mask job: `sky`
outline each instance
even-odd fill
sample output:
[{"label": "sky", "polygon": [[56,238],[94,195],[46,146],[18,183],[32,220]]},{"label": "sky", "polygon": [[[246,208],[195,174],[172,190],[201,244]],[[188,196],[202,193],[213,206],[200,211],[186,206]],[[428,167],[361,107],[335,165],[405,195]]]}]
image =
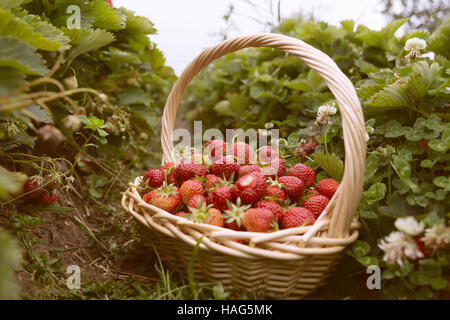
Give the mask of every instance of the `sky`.
[{"label": "sky", "polygon": [[[269,31],[266,27],[254,20],[276,21],[278,0],[251,0],[259,6],[254,7],[249,4],[250,0],[113,0],[114,7],[124,7],[133,11],[138,15],[144,16],[151,20],[158,31],[156,35],[151,35],[151,38],[163,52],[166,58],[166,63],[174,69],[176,74],[180,75],[184,68],[203,50],[223,40],[221,33],[227,25],[222,17],[228,12],[230,5],[234,5],[234,13],[230,20],[234,27],[227,33],[229,38],[237,36]],[[313,14],[317,19],[333,24],[338,24],[340,20],[350,19],[374,29],[380,29],[387,21],[383,15],[378,13],[380,7],[379,0],[280,0],[280,12],[281,18],[291,17],[297,13]]]}]

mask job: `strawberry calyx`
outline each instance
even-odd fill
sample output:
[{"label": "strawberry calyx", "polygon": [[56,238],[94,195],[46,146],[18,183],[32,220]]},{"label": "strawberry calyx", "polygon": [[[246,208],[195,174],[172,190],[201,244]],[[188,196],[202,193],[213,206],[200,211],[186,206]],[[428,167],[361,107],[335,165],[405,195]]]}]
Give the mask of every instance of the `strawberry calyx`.
[{"label": "strawberry calyx", "polygon": [[252,206],[250,205],[241,205],[241,199],[237,197],[236,204],[232,203],[231,201],[227,200],[227,205],[229,209],[229,210],[224,211],[224,213],[222,217],[227,220],[224,221],[229,224],[234,222],[235,221],[239,227],[241,227],[243,218],[246,210],[247,210]]},{"label": "strawberry calyx", "polygon": [[159,193],[159,196],[163,198],[168,198],[177,194],[178,191],[176,187],[172,184],[167,184],[167,181],[164,181],[162,186],[160,188],[156,189]]},{"label": "strawberry calyx", "polygon": [[188,207],[190,214],[186,214],[186,217],[190,219],[196,223],[204,223],[211,215],[210,209],[214,206],[212,205],[207,205],[206,203],[202,203],[200,206],[200,201],[198,201],[199,206],[196,208],[192,207]]}]

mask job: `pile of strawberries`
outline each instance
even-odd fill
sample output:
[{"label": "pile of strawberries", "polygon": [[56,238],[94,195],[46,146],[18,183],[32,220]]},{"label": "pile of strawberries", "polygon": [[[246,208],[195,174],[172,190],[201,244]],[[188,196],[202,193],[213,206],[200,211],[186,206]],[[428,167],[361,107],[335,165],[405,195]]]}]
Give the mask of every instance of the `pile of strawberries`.
[{"label": "pile of strawberries", "polygon": [[335,179],[327,178],[315,183],[315,173],[313,169],[301,163],[296,164],[287,170],[285,162],[273,148],[266,146],[259,149],[257,153],[247,143],[239,142],[229,145],[221,140],[212,140],[205,143],[203,153],[193,152],[191,158],[176,165],[171,162],[165,164],[158,169],[152,169],[146,172],[143,178],[144,187],[152,189],[142,197],[144,201],[166,211],[198,223],[204,223],[239,231],[264,232],[303,226],[312,225],[328,204],[329,200],[335,193],[339,185]]}]

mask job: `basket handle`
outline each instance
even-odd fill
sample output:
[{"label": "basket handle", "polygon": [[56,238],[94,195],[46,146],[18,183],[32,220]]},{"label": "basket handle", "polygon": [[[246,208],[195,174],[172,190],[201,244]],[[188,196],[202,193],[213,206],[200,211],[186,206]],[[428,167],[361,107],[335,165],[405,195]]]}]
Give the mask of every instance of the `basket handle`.
[{"label": "basket handle", "polygon": [[269,33],[264,33],[239,37],[225,41],[205,50],[188,65],[174,85],[169,95],[163,111],[161,141],[163,153],[163,162],[174,161],[173,146],[173,133],[176,114],[178,106],[189,83],[202,69],[214,60],[237,50],[250,47],[269,47],[281,50],[294,55],[299,58],[324,78],[329,88],[334,95],[338,104],[342,118],[345,152],[345,170],[340,186],[329,206],[333,212],[329,212],[331,219],[329,231],[329,235],[335,237],[342,237],[347,235],[362,193],[366,153],[365,126],[362,109],[354,88],[351,82],[328,55],[298,39],[279,34]]}]

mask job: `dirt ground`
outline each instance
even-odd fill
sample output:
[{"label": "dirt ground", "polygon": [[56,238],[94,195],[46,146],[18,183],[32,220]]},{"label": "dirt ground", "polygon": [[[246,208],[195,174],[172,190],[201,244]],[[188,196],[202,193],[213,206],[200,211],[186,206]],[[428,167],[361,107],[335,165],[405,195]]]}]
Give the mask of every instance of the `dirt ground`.
[{"label": "dirt ground", "polygon": [[[59,267],[55,273],[59,274],[60,287],[64,287],[62,283],[70,274],[64,275],[67,266],[76,265],[80,267],[82,282],[87,283],[101,282],[111,279],[126,279],[130,277],[145,281],[155,280],[155,272],[153,266],[155,262],[155,255],[149,248],[145,248],[138,239],[136,222],[125,214],[118,206],[109,207],[110,210],[101,210],[97,208],[90,208],[73,194],[72,198],[76,206],[75,211],[63,213],[32,210],[8,209],[0,209],[0,228],[8,230],[20,240],[19,228],[26,232],[23,237],[24,259],[32,264],[33,258],[45,253],[48,257],[60,260]],[[17,272],[17,278],[25,298],[46,298],[41,291],[42,285],[33,271],[30,269]],[[17,226],[19,216],[26,216],[42,219],[41,223],[34,227],[23,225]],[[60,198],[58,206],[71,206],[70,202],[64,197]],[[32,249],[28,248],[26,244],[34,239],[40,242]]]}]

